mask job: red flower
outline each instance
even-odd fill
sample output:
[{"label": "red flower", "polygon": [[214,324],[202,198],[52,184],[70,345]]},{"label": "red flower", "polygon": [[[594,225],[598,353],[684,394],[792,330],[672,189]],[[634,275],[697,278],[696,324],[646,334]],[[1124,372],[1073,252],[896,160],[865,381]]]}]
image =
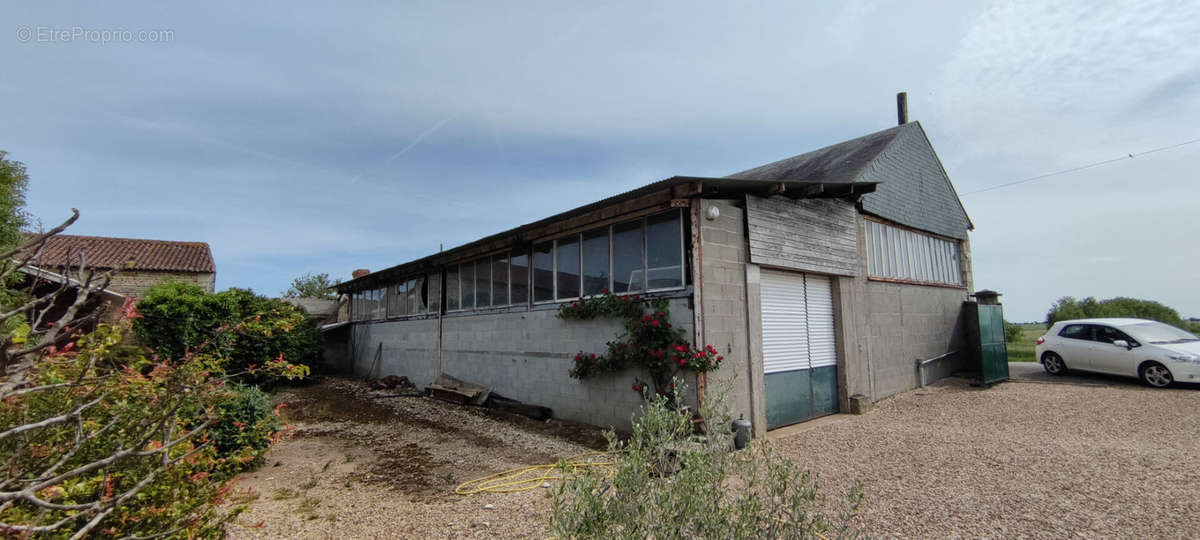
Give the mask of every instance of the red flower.
[{"label": "red flower", "polygon": [[609,289],[605,288],[603,290],[602,288],[601,294],[606,295],[610,294],[610,293]]},{"label": "red flower", "polygon": [[646,323],[650,321],[651,319],[652,318],[648,315],[644,315],[641,320],[642,320],[643,323]]},{"label": "red flower", "polygon": [[721,356],[717,356],[716,359],[717,362],[719,362],[723,360],[723,357]]},{"label": "red flower", "polygon": [[655,327],[659,327],[660,325],[660,324],[659,320],[655,319],[653,321],[652,319],[651,325]]},{"label": "red flower", "polygon": [[642,391],[642,387],[640,385],[636,384],[634,384],[633,386],[632,384],[632,389],[637,392],[641,392]]},{"label": "red flower", "polygon": [[661,318],[665,316],[665,313],[661,311],[660,311],[656,313],[657,318],[658,317]]},{"label": "red flower", "polygon": [[686,352],[688,348],[683,345],[677,345],[676,347],[676,351],[681,352]]},{"label": "red flower", "polygon": [[681,366],[685,366],[686,364],[686,359],[682,358],[679,361],[679,365]]}]

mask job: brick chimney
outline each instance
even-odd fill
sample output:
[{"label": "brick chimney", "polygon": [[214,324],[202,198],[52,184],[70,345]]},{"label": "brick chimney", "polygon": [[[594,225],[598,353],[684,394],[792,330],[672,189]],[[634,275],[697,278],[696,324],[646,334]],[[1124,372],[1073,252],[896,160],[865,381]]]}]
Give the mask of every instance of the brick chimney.
[{"label": "brick chimney", "polygon": [[357,269],[352,272],[352,279],[356,279],[370,274],[370,269]]}]

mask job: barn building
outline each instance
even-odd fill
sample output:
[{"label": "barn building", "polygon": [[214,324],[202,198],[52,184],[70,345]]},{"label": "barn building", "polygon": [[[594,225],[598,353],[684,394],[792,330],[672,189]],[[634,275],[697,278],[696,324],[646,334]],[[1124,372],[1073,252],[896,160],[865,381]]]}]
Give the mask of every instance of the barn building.
[{"label": "barn building", "polygon": [[580,381],[567,376],[577,351],[599,351],[622,331],[618,320],[572,321],[555,317],[561,305],[603,291],[668,299],[672,321],[698,343],[715,345],[725,358],[720,370],[691,381],[692,392],[717,379],[730,381],[729,406],[752,422],[755,434],[850,408],[851,401],[874,401],[921,385],[917,360],[942,357],[925,368],[925,382],[962,368],[963,331],[960,313],[972,287],[968,216],[921,125],[912,122],[721,178],[677,176],[435,254],[357,277],[337,287],[351,298],[346,367],[359,375],[405,375],[418,385],[430,384],[441,372],[489,388],[508,397],[551,408],[557,418],[628,429],[641,397],[629,388],[642,373],[631,372]]}]

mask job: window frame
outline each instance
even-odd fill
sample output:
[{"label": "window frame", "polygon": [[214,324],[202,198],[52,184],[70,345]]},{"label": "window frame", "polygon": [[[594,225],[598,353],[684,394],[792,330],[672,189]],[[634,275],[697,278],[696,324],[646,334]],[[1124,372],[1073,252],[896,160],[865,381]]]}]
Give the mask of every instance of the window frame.
[{"label": "window frame", "polygon": [[676,209],[679,227],[679,268],[680,286],[652,289],[648,288],[650,284],[649,273],[649,255],[650,247],[648,243],[649,238],[647,222],[650,217],[656,217],[670,213],[668,212],[647,215],[641,217],[643,233],[643,277],[644,293],[650,293],[679,290],[687,288],[686,269],[686,247],[684,229],[685,224],[682,209]]}]

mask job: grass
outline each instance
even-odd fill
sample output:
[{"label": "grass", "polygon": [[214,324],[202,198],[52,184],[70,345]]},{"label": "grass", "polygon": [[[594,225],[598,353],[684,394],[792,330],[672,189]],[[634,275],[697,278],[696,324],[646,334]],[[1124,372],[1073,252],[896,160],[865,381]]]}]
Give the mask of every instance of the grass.
[{"label": "grass", "polygon": [[1036,340],[1046,331],[1045,325],[1040,323],[1034,324],[1023,324],[1019,325],[1022,330],[1021,337],[1016,341],[1007,344],[1008,362],[1036,362],[1035,353]]}]

